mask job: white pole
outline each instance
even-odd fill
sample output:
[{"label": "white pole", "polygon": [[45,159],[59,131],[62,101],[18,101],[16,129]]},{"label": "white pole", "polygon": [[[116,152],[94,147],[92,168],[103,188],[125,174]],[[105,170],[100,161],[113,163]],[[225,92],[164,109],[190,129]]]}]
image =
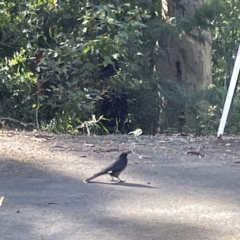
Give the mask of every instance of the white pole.
[{"label": "white pole", "polygon": [[237,81],[240,68],[240,46],[239,44],[238,52],[236,58],[232,75],[227,95],[224,106],[220,123],[218,130],[217,136],[220,137],[224,132],[224,130],[229,111],[232,101],[233,96]]}]

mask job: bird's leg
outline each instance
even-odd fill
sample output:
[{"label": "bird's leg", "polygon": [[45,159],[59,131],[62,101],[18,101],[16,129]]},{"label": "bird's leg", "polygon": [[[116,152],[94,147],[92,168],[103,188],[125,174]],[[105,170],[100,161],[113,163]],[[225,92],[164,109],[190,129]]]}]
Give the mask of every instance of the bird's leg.
[{"label": "bird's leg", "polygon": [[122,180],[118,177],[117,177],[120,183],[121,182],[126,182]]},{"label": "bird's leg", "polygon": [[111,177],[110,181],[115,182],[117,181],[115,180],[114,180],[112,176]]}]

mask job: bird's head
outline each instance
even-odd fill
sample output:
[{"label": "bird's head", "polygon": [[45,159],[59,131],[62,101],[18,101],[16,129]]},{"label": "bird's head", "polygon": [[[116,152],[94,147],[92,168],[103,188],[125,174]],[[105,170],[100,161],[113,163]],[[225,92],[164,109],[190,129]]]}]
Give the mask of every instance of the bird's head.
[{"label": "bird's head", "polygon": [[125,157],[129,156],[127,155],[133,152],[131,151],[129,151],[127,152],[120,153],[122,154],[119,156]]}]

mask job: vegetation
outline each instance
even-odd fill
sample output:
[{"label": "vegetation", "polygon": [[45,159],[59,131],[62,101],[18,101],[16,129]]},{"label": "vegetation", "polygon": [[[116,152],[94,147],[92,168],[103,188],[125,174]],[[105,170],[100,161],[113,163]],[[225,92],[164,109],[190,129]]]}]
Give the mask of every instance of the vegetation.
[{"label": "vegetation", "polygon": [[[238,20],[240,16],[240,4],[238,0],[214,0],[198,9],[195,16],[182,19],[162,19],[161,2],[156,0],[124,1],[115,0],[111,1],[85,0],[81,1],[71,0],[62,1],[52,0],[1,0],[0,5],[0,119],[2,127],[22,127],[42,129],[59,133],[63,132],[104,133],[125,133],[137,128],[142,128],[145,134],[154,134],[158,132],[170,132],[183,131],[198,134],[211,134],[216,132],[222,108],[240,37],[240,28]],[[186,91],[185,87],[169,81],[165,81],[153,71],[155,52],[154,46],[159,35],[162,31],[167,31],[177,38],[184,32],[191,35],[191,30],[196,27],[210,28],[213,35],[213,68],[214,84],[207,91],[192,94]],[[240,129],[236,122],[240,111],[239,106],[240,99],[237,93],[229,122],[228,133],[238,133]]]}]

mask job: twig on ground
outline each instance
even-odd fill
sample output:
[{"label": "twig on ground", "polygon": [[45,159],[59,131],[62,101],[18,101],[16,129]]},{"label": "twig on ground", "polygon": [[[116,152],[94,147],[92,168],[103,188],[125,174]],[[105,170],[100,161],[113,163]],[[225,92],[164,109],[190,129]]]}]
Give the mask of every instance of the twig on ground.
[{"label": "twig on ground", "polygon": [[191,154],[195,155],[199,155],[199,157],[204,157],[204,153],[202,149],[202,146],[200,145],[197,150],[191,150],[186,152],[186,154],[189,154],[187,155]]},{"label": "twig on ground", "polygon": [[9,117],[0,117],[0,120],[6,120],[19,123],[20,124],[24,126],[25,127],[30,126],[34,126],[32,127],[37,128],[35,124],[31,123],[25,123],[19,120]]}]

